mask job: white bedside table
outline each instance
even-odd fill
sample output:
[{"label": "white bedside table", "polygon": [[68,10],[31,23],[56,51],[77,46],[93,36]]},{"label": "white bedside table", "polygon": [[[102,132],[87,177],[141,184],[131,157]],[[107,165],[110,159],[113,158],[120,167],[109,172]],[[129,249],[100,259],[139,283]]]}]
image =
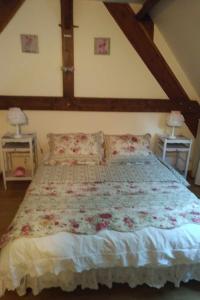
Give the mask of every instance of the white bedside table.
[{"label": "white bedside table", "polygon": [[[34,174],[37,166],[38,161],[37,154],[37,141],[36,134],[32,133],[28,134],[24,134],[19,138],[14,138],[13,134],[7,134],[2,136],[0,145],[1,149],[2,167],[4,186],[7,190],[7,181],[17,181],[32,180]],[[24,176],[16,176],[14,172],[15,170],[13,161],[15,155],[23,156],[28,162],[28,167],[25,167],[25,172]]]},{"label": "white bedside table", "polygon": [[[174,139],[170,139],[169,137],[158,135],[157,148],[157,154],[164,160],[166,160],[167,156],[167,154],[171,153],[175,153],[176,157],[175,168],[178,170],[177,164],[179,159],[183,161],[184,163],[184,169],[182,173],[186,178],[188,170],[190,156],[192,143],[192,140],[187,138],[183,136],[178,136]],[[185,153],[184,157],[179,154],[184,153]]]}]

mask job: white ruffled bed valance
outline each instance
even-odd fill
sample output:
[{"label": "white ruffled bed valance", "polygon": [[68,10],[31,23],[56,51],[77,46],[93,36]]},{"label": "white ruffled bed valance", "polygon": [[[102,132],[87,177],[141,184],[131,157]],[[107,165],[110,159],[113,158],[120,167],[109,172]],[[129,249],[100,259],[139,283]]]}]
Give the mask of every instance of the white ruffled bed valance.
[{"label": "white ruffled bed valance", "polygon": [[122,284],[127,283],[132,288],[133,288],[139,285],[146,284],[151,287],[157,288],[161,288],[168,282],[172,282],[177,287],[179,287],[181,282],[187,282],[192,279],[200,281],[200,264],[194,264],[193,266],[189,265],[180,265],[157,269],[144,267],[138,268],[131,267],[123,268],[115,268],[90,270],[79,273],[75,273],[71,271],[67,271],[61,268],[54,273],[45,273],[45,270],[37,270],[38,274],[37,277],[32,277],[27,274],[24,278],[20,279],[20,286],[16,287],[14,281],[5,281],[0,287],[0,297],[5,293],[5,289],[12,290],[16,289],[18,295],[22,296],[26,294],[27,288],[31,288],[34,295],[36,295],[45,288],[58,287],[65,291],[70,292],[76,289],[77,287],[94,289],[98,289],[100,284],[111,288],[113,283],[118,283]]}]

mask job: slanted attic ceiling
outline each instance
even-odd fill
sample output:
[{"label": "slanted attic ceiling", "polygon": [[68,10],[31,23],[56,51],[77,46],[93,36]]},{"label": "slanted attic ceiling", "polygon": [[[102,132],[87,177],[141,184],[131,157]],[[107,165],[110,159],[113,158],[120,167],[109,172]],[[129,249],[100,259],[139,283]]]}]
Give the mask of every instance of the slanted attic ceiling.
[{"label": "slanted attic ceiling", "polygon": [[163,35],[189,79],[200,97],[200,0],[161,0],[153,9],[151,12],[151,15],[155,23],[159,28]]},{"label": "slanted attic ceiling", "polygon": [[[119,0],[104,0],[104,5],[118,26],[122,31],[131,44],[160,85],[165,92],[169,99],[167,102],[163,100],[159,111],[163,111],[164,103],[171,105],[173,102],[177,110],[181,110],[184,114],[186,122],[190,129],[195,135],[197,128],[197,124],[199,117],[199,104],[195,101],[191,101],[184,88],[177,79],[175,75],[156,45],[153,41],[152,37],[153,30],[152,21],[148,14],[155,5],[163,0],[140,0],[132,1],[132,6],[140,6],[139,11],[131,8],[127,1]],[[88,110],[87,103],[92,111],[122,111],[141,111],[141,99],[133,99],[120,98],[120,103],[118,98],[111,98],[106,102],[99,98],[88,98],[83,100],[82,96],[78,98],[73,94],[74,83],[74,72],[63,73],[63,96],[56,100],[49,96],[47,105],[47,97],[40,97],[40,102],[44,100],[45,104],[42,108],[65,110]],[[74,53],[73,46],[73,0],[61,0],[61,15],[62,41],[63,65],[69,64],[69,66],[73,66],[73,61],[69,59],[69,53],[72,58]],[[0,20],[2,24],[2,31],[10,20],[24,2],[26,0],[0,0]],[[16,96],[6,96],[2,95],[0,98],[3,102],[1,107],[5,109],[12,103],[22,104],[23,108],[27,108],[27,101],[25,102],[23,96],[16,98]],[[158,111],[158,99],[150,99],[150,104],[151,110],[147,107],[148,101],[143,99],[145,103],[142,106],[142,111],[150,111],[154,110]],[[30,101],[32,105],[28,107],[29,108],[41,109],[41,105],[36,104],[36,97],[32,97]],[[64,39],[65,35],[69,35],[71,39],[71,43]],[[65,80],[71,78],[70,83]],[[124,107],[124,100],[128,101]],[[194,98],[198,98],[197,93]],[[109,2],[117,2],[115,3],[107,3]],[[69,94],[69,88],[71,89]]]},{"label": "slanted attic ceiling", "polygon": [[[136,13],[137,13],[144,4],[148,3],[154,7],[150,10],[150,14],[154,22],[162,33],[166,41],[170,47],[188,78],[195,89],[200,99],[200,58],[199,60],[200,46],[199,32],[200,24],[200,0],[91,0],[94,1],[99,1],[121,3],[130,3]],[[15,12],[25,0],[14,0],[10,1],[10,5],[7,4],[5,0],[1,0],[3,5],[7,7],[11,11],[10,15],[13,16]],[[12,10],[12,4],[15,9]]]},{"label": "slanted attic ceiling", "polygon": [[[200,98],[200,26],[200,0],[160,0],[155,3],[150,13],[151,16],[154,22],[162,33],[165,39],[169,46],[172,50],[182,68],[188,77]],[[145,2],[145,0],[104,0],[105,2],[130,3],[136,13],[137,13]]]}]

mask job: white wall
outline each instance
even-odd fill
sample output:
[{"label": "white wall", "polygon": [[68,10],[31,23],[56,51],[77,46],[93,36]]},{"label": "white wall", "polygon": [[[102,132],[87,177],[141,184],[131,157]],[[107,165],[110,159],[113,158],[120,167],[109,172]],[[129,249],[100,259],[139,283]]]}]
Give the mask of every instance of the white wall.
[{"label": "white wall", "polygon": [[[165,94],[121,32],[105,8],[102,3],[88,0],[74,0],[74,24],[80,26],[75,31],[75,96],[113,97],[166,98]],[[41,95],[62,96],[61,50],[60,22],[60,11],[59,0],[27,0],[0,36],[0,69],[4,71],[0,73],[0,94],[9,95]],[[132,113],[78,112],[56,112],[28,111],[29,125],[24,127],[24,131],[33,131],[37,133],[42,148],[47,149],[46,133],[51,132],[64,132],[83,131],[90,132],[98,130],[102,130],[108,133],[120,133],[131,132],[137,134],[149,132],[154,136],[165,131],[165,123],[166,113]],[[39,38],[39,54],[21,53],[20,38],[20,33],[37,34]],[[111,38],[111,54],[107,56],[94,55],[94,37],[103,36]],[[167,49],[166,53],[178,73],[180,81],[185,80],[188,94],[192,95],[194,91],[169,49]],[[0,134],[13,130],[6,121],[6,111],[0,111]],[[166,50],[166,44],[159,32],[156,29],[156,43]],[[186,127],[182,131],[188,136],[192,136]]]},{"label": "white wall", "polygon": [[[153,136],[155,133],[160,133],[163,131],[164,121],[166,114],[150,113],[123,113],[101,112],[44,112],[40,111],[36,112],[32,111],[25,111],[29,119],[29,125],[22,128],[23,132],[37,132],[37,134],[40,145],[46,152],[47,148],[46,134],[49,132],[76,132],[80,131],[85,132],[92,132],[102,130],[107,133],[119,133],[132,132],[139,134],[150,132]],[[0,111],[0,116],[2,133],[6,131],[14,131],[15,129],[6,122],[7,111]]]},{"label": "white wall", "polygon": [[[93,96],[106,97],[129,98],[168,98],[164,92],[145,65],[122,32],[118,27],[114,20],[101,2],[91,1],[85,1],[75,0],[74,23],[80,27],[75,30],[75,96]],[[94,37],[111,37],[111,55],[94,55]]]},{"label": "white wall", "polygon": [[[0,76],[0,95],[17,95],[62,96],[62,74],[60,70],[62,64],[61,37],[60,28],[58,25],[60,22],[60,12],[59,1],[51,0],[26,0],[20,9],[12,20],[0,35],[0,67],[1,71]],[[37,34],[39,39],[39,54],[21,53],[20,34]]]}]

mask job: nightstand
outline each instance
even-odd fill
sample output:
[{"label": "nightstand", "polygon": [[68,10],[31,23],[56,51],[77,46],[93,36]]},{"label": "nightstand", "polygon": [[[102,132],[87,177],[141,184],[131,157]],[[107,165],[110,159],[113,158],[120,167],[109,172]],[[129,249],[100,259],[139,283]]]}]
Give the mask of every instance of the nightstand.
[{"label": "nightstand", "polygon": [[[1,149],[1,153],[2,163],[1,165],[3,173],[3,180],[5,189],[7,189],[7,181],[17,181],[32,180],[38,163],[37,152],[37,141],[36,134],[32,133],[28,134],[24,134],[19,138],[14,138],[13,134],[9,134],[2,136],[0,145]],[[25,166],[21,167],[21,163],[19,168],[26,172],[16,172],[17,165],[16,167],[14,163],[14,159],[15,161],[17,156],[24,159]]]},{"label": "nightstand", "polygon": [[171,153],[176,155],[175,156],[175,166],[174,166],[179,172],[178,166],[179,160],[183,162],[184,168],[183,172],[181,170],[182,175],[187,176],[188,169],[190,156],[192,143],[192,140],[183,136],[178,136],[174,139],[169,139],[171,138],[164,136],[160,135],[158,136],[157,147],[157,153],[163,160],[167,160],[167,155]]}]

